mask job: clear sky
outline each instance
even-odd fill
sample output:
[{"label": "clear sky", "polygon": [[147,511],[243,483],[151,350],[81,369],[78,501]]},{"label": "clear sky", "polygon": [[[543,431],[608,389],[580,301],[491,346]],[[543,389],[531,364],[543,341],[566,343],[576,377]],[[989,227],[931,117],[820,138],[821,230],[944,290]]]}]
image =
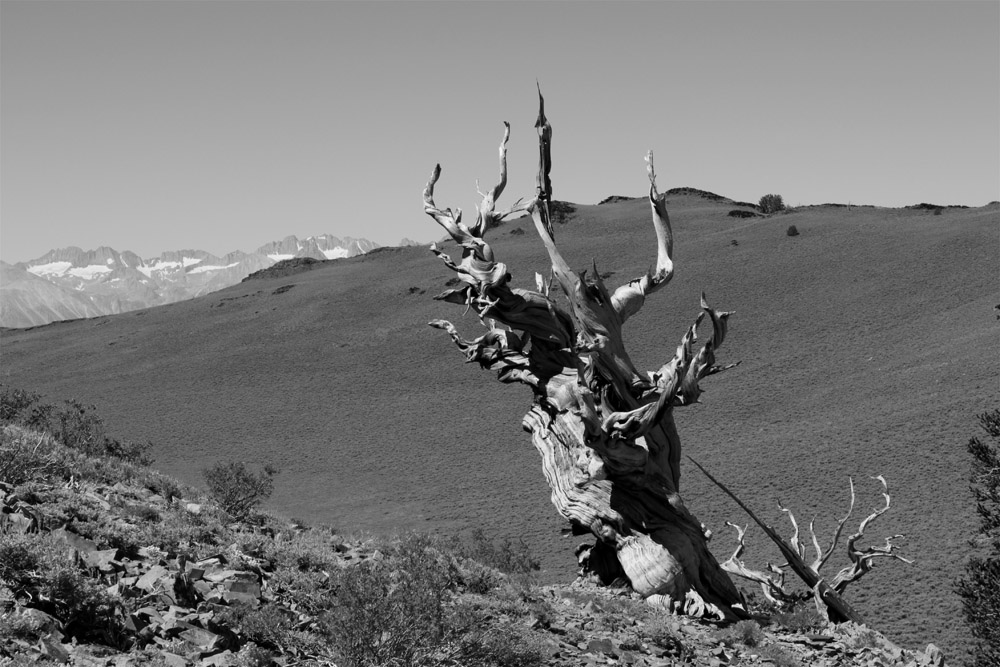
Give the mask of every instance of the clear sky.
[{"label": "clear sky", "polygon": [[477,204],[476,179],[489,188],[497,177],[496,153],[504,120],[511,122],[510,183],[501,204],[532,193],[536,159],[535,80],[540,81],[554,130],[552,174],[555,198],[592,204],[611,194],[642,195],[646,188],[643,154],[655,149],[660,187],[692,186],[749,202],[773,191],[790,204],[845,202],[898,206],[925,202],[979,206],[1000,198],[1000,2],[647,2],[643,3],[393,2],[33,2],[2,0],[0,4],[0,257],[7,262],[30,260],[55,247],[106,245],[150,257],[166,250],[194,248],[220,254],[296,234],[364,237],[383,244],[440,238],[442,231],[422,212],[421,191],[436,161],[444,167],[436,203],[470,211]]}]

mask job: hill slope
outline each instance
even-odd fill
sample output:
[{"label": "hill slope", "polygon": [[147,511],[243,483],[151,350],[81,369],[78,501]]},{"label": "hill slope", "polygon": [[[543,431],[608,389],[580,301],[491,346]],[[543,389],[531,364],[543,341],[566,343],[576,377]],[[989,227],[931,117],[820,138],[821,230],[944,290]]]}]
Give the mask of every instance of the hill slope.
[{"label": "hill slope", "polygon": [[[975,526],[964,443],[975,432],[974,415],[1000,403],[995,284],[999,214],[996,209],[932,211],[819,207],[767,218],[737,219],[726,216],[731,205],[679,194],[667,201],[675,227],[677,275],[627,326],[631,356],[639,368],[654,369],[668,359],[706,291],[714,307],[736,311],[720,362],[743,361],[740,366],[708,381],[701,405],[679,411],[677,419],[684,448],[787,535],[777,499],[803,519],[816,515],[819,536],[827,540],[848,502],[847,476],[857,480],[859,513],[880,502],[877,485],[866,478],[882,473],[889,482],[894,507],[868,531],[874,543],[886,535],[904,533],[903,553],[916,563],[885,566],[848,591],[847,597],[872,624],[906,647],[933,642],[957,657],[968,643],[952,588]],[[221,459],[273,462],[282,468],[272,506],[289,514],[346,528],[387,532],[402,528],[450,530],[478,525],[499,536],[523,536],[540,556],[550,580],[571,578],[575,541],[564,540],[533,450],[519,423],[531,400],[524,388],[501,385],[478,368],[467,366],[446,336],[425,326],[433,318],[451,319],[465,336],[477,335],[479,323],[461,317],[461,308],[430,300],[453,275],[423,248],[399,248],[373,253],[291,276],[249,281],[192,301],[121,315],[1,333],[4,383],[43,393],[52,399],[71,396],[99,406],[113,434],[153,444],[157,467],[190,483],[200,483],[200,470]],[[577,208],[556,231],[556,241],[574,268],[588,267],[595,258],[611,289],[646,270],[654,258],[647,204],[640,200]],[[724,521],[747,522],[741,512],[687,463],[681,485],[688,507],[715,532],[715,553],[725,559],[734,545]],[[534,271],[547,271],[546,256],[524,218],[493,231],[491,243],[520,286],[532,287]],[[756,564],[780,559],[759,531],[749,531],[747,560]],[[801,235],[785,235],[793,223]]]},{"label": "hill slope", "polygon": [[[906,652],[864,626],[826,623],[809,604],[793,611],[754,614],[752,619],[730,624],[672,617],[638,600],[625,589],[598,588],[582,580],[570,586],[538,586],[532,577],[533,559],[520,545],[484,539],[409,535],[397,540],[359,540],[252,510],[236,521],[208,498],[134,462],[139,451],[95,447],[90,426],[68,431],[68,448],[46,432],[7,422],[13,402],[5,400],[0,436],[0,494],[0,660],[7,664],[206,666],[299,664],[332,667],[360,664],[501,667],[574,667],[615,661],[640,667],[735,664],[820,665],[827,666],[944,667],[939,649]],[[218,492],[247,490],[230,477],[218,476]],[[33,407],[22,404],[14,423]]]}]

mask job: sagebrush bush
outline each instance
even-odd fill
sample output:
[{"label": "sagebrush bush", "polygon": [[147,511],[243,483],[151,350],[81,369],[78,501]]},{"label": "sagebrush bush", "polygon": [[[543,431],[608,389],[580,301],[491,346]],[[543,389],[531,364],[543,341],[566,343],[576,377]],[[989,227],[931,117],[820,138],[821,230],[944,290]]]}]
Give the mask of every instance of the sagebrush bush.
[{"label": "sagebrush bush", "polygon": [[243,462],[220,463],[220,462],[202,471],[211,497],[221,509],[238,521],[246,520],[259,504],[271,496],[274,487],[273,476],[279,471],[268,465],[254,474]]},{"label": "sagebrush bush", "polygon": [[5,422],[9,422],[14,421],[23,415],[28,413],[30,408],[41,400],[39,395],[18,388],[14,388],[0,385],[0,421]]},{"label": "sagebrush bush", "polygon": [[16,486],[33,479],[38,479],[57,475],[61,476],[63,471],[62,461],[55,450],[52,438],[46,434],[24,429],[11,425],[4,425],[0,434],[0,481]]},{"label": "sagebrush bush", "polygon": [[971,541],[973,546],[986,549],[985,554],[973,556],[967,563],[965,576],[957,582],[956,589],[962,600],[966,619],[977,642],[974,652],[976,667],[1000,664],[1000,450],[1000,408],[979,416],[980,424],[993,442],[985,442],[973,436],[966,447],[973,456],[971,483],[980,519],[979,536]]},{"label": "sagebrush bush", "polygon": [[[387,665],[410,667],[441,664],[439,657],[447,654],[458,664],[489,666],[530,667],[543,664],[542,655],[534,641],[525,635],[516,624],[499,622],[491,612],[492,602],[484,605],[455,601],[463,581],[459,560],[464,556],[441,546],[441,541],[425,535],[409,535],[377,557],[339,571],[336,578],[334,605],[326,616],[327,633],[346,665]],[[545,617],[546,609],[522,600],[510,617],[521,620],[530,613]]]},{"label": "sagebrush bush", "polygon": [[787,236],[793,237],[799,235],[799,231],[795,225],[790,225],[786,231]]},{"label": "sagebrush bush", "polygon": [[476,528],[470,534],[469,538],[463,541],[458,548],[458,552],[461,556],[475,560],[482,564],[496,569],[506,574],[528,574],[540,569],[540,562],[531,552],[526,542],[520,538],[515,542],[509,539],[505,539],[497,541],[490,539],[482,528]]},{"label": "sagebrush bush", "polygon": [[715,632],[713,636],[727,646],[732,647],[738,644],[748,647],[756,647],[762,644],[764,639],[764,633],[760,626],[753,620],[742,620],[725,629]]},{"label": "sagebrush bush", "polygon": [[796,607],[789,611],[780,611],[773,614],[771,618],[775,622],[782,627],[792,631],[799,632],[820,628],[826,625],[828,621],[825,617],[818,612],[815,606],[809,603],[805,603]]},{"label": "sagebrush bush", "polygon": [[457,571],[449,560],[430,545],[428,539],[414,536],[406,539],[388,556],[369,560],[341,572],[337,585],[336,606],[328,616],[330,633],[337,647],[352,665],[396,664],[408,666],[421,664],[449,638],[451,626],[447,604],[457,582]]},{"label": "sagebrush bush", "polygon": [[119,612],[120,602],[108,593],[98,581],[91,578],[75,564],[71,546],[48,534],[4,535],[4,542],[0,547],[0,584],[9,588],[17,598],[32,600],[32,606],[46,612],[59,620],[64,634],[83,640],[94,636],[105,639],[118,636],[122,618]]},{"label": "sagebrush bush", "polygon": [[92,456],[103,457],[112,457],[147,466],[153,461],[148,457],[149,444],[125,443],[106,436],[103,419],[95,413],[95,406],[89,406],[72,399],[65,402],[65,407],[60,408],[40,403],[40,396],[20,389],[5,387],[0,390],[0,422],[21,424],[26,427],[44,431],[66,446]]},{"label": "sagebrush bush", "polygon": [[778,645],[769,645],[761,648],[757,651],[760,659],[770,663],[777,667],[802,667],[802,662]]},{"label": "sagebrush bush", "polygon": [[758,208],[765,214],[772,214],[784,210],[785,206],[781,195],[773,194],[765,194],[759,201]]}]

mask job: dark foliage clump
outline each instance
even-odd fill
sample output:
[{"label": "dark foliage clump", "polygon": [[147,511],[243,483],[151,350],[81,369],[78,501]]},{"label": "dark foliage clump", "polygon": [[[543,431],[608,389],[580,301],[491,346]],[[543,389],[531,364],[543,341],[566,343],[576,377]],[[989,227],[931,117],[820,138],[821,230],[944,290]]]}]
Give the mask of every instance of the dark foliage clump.
[{"label": "dark foliage clump", "polygon": [[245,277],[241,282],[246,282],[252,280],[285,277],[313,269],[317,266],[331,260],[320,260],[310,257],[297,257],[279,261],[267,268],[252,273]]},{"label": "dark foliage clump", "polygon": [[799,232],[796,226],[794,225],[790,225],[786,231],[786,234],[791,237],[798,236]]},{"label": "dark foliage clump", "polygon": [[993,442],[985,442],[974,436],[966,446],[974,458],[971,478],[972,488],[981,522],[979,534],[972,542],[974,546],[987,548],[984,555],[971,557],[966,566],[966,574],[957,584],[957,591],[962,599],[966,618],[977,641],[974,653],[976,667],[1000,664],[1000,452],[997,444],[1000,440],[1000,408],[979,416],[980,424]]},{"label": "dark foliage clump", "polygon": [[552,200],[550,203],[550,216],[553,221],[560,224],[564,224],[568,221],[572,214],[576,212],[576,207],[572,204],[568,202],[556,200]]},{"label": "dark foliage clump", "polygon": [[668,190],[665,195],[669,196],[678,195],[695,195],[711,201],[717,201],[721,202],[730,201],[729,199],[715,193],[690,187],[679,187]]},{"label": "dark foliage clump", "polygon": [[473,559],[484,565],[494,568],[506,574],[527,574],[540,569],[540,562],[531,552],[527,544],[523,539],[519,539],[515,542],[509,539],[498,542],[492,541],[481,528],[477,528],[472,531],[469,539],[461,544],[457,551],[462,556]]},{"label": "dark foliage clump", "polygon": [[343,570],[337,577],[335,605],[326,616],[326,632],[348,665],[390,665],[411,666],[437,664],[435,656],[450,655],[460,664],[532,667],[543,663],[541,653],[515,627],[489,622],[483,610],[451,602],[463,579],[454,557],[428,536],[413,535],[404,539],[386,555]]},{"label": "dark foliage clump", "polygon": [[736,209],[728,212],[728,217],[741,218],[747,218],[758,217],[757,213],[753,211],[742,210]]},{"label": "dark foliage clump", "polygon": [[779,212],[785,209],[785,206],[781,195],[775,194],[767,194],[760,198],[758,206],[761,211],[765,214],[771,214]]},{"label": "dark foliage clump", "polygon": [[942,209],[949,208],[966,209],[970,207],[966,205],[941,205],[923,202],[919,204],[907,206],[905,208],[916,210],[922,210],[933,211],[936,215],[941,213]]},{"label": "dark foliage clump", "polygon": [[14,535],[5,537],[5,543],[0,546],[0,584],[9,588],[17,599],[32,601],[32,606],[59,619],[64,634],[83,641],[94,638],[112,639],[119,634],[120,626],[119,601],[108,593],[103,586],[74,565],[69,548],[52,538]]},{"label": "dark foliage clump", "polygon": [[13,423],[45,432],[66,446],[91,456],[115,458],[142,465],[148,465],[152,462],[148,455],[149,444],[126,443],[106,436],[103,419],[95,413],[96,406],[86,405],[74,399],[65,401],[64,408],[41,403],[39,395],[20,389],[4,387],[0,391],[0,423]]},{"label": "dark foliage clump", "polygon": [[209,494],[218,504],[221,509],[238,521],[246,520],[260,503],[270,497],[274,488],[273,477],[278,471],[273,467],[268,465],[254,474],[243,462],[220,463],[202,471],[209,490]]},{"label": "dark foliage clump", "polygon": [[771,617],[772,621],[778,624],[779,626],[794,632],[804,632],[814,630],[823,627],[827,622],[826,618],[818,612],[814,605],[807,603],[786,611],[777,611]]},{"label": "dark foliage clump", "polygon": [[632,197],[617,195],[611,195],[600,201],[597,205],[602,205],[627,201],[637,199],[636,197]]}]

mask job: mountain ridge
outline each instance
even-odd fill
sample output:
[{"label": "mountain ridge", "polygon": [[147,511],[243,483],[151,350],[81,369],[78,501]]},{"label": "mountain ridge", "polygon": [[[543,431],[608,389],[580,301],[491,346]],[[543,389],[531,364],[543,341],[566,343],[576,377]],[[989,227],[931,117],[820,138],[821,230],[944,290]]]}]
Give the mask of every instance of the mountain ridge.
[{"label": "mountain ridge", "polygon": [[[192,249],[170,250],[146,259],[129,250],[119,252],[108,245],[89,250],[74,246],[56,248],[38,258],[14,264],[5,263],[0,288],[0,327],[25,328],[59,320],[115,314],[181,301],[210,293],[239,282],[246,276],[286,259],[305,258],[324,260],[352,257],[380,247],[367,239],[322,234],[299,239],[293,235],[262,245],[251,253],[235,250],[220,257],[206,251]],[[53,287],[43,286],[37,279]]]}]

